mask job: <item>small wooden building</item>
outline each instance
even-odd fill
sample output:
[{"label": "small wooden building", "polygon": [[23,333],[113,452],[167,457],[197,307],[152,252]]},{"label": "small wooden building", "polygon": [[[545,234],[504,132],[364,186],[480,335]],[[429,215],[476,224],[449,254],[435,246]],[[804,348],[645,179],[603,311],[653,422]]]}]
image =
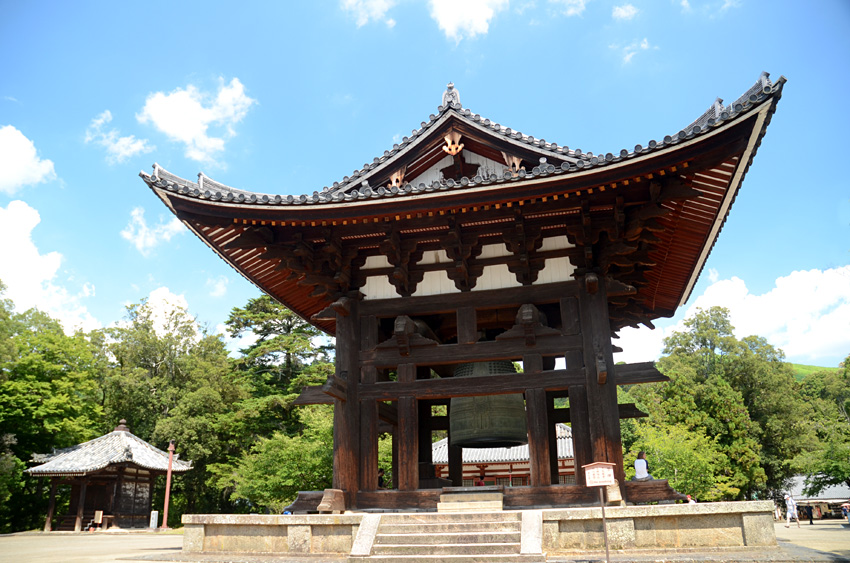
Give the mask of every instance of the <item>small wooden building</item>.
[{"label": "small wooden building", "polygon": [[[520,394],[521,431],[530,451],[529,485],[505,489],[505,507],[564,506],[595,501],[580,472],[574,484],[559,484],[556,423],[572,425],[576,467],[595,462],[612,462],[625,499],[679,498],[656,481],[650,485],[625,482],[619,419],[637,415],[633,405],[617,405],[617,386],[666,380],[651,363],[615,365],[612,339],[623,326],[652,326],[653,319],[672,316],[692,291],[776,109],[786,79],[772,82],[764,72],[753,86],[729,105],[718,99],[700,116],[677,132],[625,149],[595,154],[530,136],[463,108],[458,91],[449,83],[438,110],[392,147],[332,185],[302,196],[274,195],[275,185],[263,193],[226,186],[199,174],[197,181],[182,178],[158,167],[140,176],[162,202],[217,255],[266,293],[336,338],[336,371],[323,386],[306,388],[295,404],[330,403],[334,405],[334,488],[344,492],[346,508],[436,508],[442,485],[463,485],[461,446],[448,448],[449,481],[436,478],[431,447],[433,430],[450,430],[458,415],[452,404],[459,398]],[[378,490],[378,436],[386,431],[393,435],[393,490]],[[457,376],[457,368],[474,364],[509,365],[522,361],[524,372],[498,371],[485,376]],[[555,400],[569,398],[569,408],[555,408]],[[345,142],[356,143],[357,131],[351,131]],[[490,418],[495,423],[503,413],[496,408]],[[376,112],[375,119],[393,119]]]},{"label": "small wooden building", "polygon": [[[34,460],[42,464],[27,470],[30,475],[51,478],[50,500],[44,530],[51,531],[57,488],[61,485],[71,485],[71,500],[68,513],[62,517],[58,529],[79,531],[97,522],[101,527],[140,528],[149,527],[153,487],[157,476],[166,474],[168,467],[168,453],[158,449],[132,434],[123,419],[113,431],[93,440],[48,454],[35,455]],[[172,462],[172,472],[182,473],[191,469],[191,462],[179,460],[176,453]]]}]

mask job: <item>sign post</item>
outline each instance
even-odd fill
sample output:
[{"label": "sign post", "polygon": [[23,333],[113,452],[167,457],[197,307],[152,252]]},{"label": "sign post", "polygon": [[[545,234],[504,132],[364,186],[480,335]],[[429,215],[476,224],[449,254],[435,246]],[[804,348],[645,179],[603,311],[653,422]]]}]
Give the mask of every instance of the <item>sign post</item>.
[{"label": "sign post", "polygon": [[614,468],[615,464],[604,462],[597,462],[581,466],[585,472],[585,478],[586,486],[591,487],[597,487],[599,492],[600,504],[602,513],[603,531],[606,553],[606,562],[610,563],[608,540],[603,491],[603,487],[608,487],[617,483],[614,477]]}]

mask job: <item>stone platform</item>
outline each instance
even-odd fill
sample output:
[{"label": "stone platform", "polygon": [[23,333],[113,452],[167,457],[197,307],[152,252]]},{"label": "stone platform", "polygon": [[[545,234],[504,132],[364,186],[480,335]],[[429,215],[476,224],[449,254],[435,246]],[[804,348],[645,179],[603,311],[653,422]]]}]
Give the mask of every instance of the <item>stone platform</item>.
[{"label": "stone platform", "polygon": [[[604,550],[602,515],[599,506],[569,509],[508,510],[451,514],[431,512],[407,513],[349,513],[338,515],[184,515],[184,554],[239,554],[347,557],[349,561],[420,562],[449,560],[467,563],[501,561],[507,563],[542,560]],[[610,549],[625,553],[650,550],[675,552],[710,549],[761,550],[777,546],[772,517],[773,504],[769,501],[738,502],[612,507],[605,508]]]}]

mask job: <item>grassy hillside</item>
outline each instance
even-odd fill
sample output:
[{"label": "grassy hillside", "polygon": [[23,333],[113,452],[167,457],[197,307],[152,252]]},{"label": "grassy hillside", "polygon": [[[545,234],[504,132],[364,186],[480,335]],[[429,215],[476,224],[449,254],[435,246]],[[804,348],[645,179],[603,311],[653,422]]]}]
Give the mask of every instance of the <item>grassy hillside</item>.
[{"label": "grassy hillside", "polygon": [[795,372],[795,377],[798,381],[802,379],[806,376],[812,373],[819,371],[837,371],[841,368],[835,367],[824,367],[807,365],[791,363],[792,366]]}]

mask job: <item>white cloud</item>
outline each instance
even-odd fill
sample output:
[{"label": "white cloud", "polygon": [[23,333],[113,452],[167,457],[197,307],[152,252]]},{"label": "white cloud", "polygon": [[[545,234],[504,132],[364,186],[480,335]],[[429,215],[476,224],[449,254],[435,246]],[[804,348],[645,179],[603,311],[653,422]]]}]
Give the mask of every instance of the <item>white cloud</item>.
[{"label": "white cloud", "polygon": [[682,9],[683,12],[687,12],[691,10],[691,6],[690,5],[689,0],[681,0],[680,5]]},{"label": "white cloud", "polygon": [[[141,112],[135,116],[140,123],[151,123],[155,128],[164,133],[172,140],[183,143],[186,147],[185,156],[193,160],[205,162],[214,162],[215,157],[225,149],[225,139],[235,136],[234,126],[244,118],[250,108],[257,101],[245,95],[245,88],[237,78],[233,78],[227,86],[221,78],[218,91],[215,95],[199,91],[197,87],[190,85],[184,89],[179,88],[169,93],[157,92],[149,95]],[[212,127],[220,131],[216,137],[209,132]]]},{"label": "white cloud", "polygon": [[[702,295],[696,298],[684,314],[685,318],[692,316],[698,308],[707,309],[715,305],[729,308],[731,322],[738,338],[754,335],[764,337],[772,345],[783,350],[787,357],[798,363],[811,363],[818,365],[845,357],[850,351],[850,265],[826,270],[795,271],[776,280],[774,288],[760,296],[750,293],[744,281],[737,277],[713,282]],[[625,349],[615,359],[629,362],[653,360],[660,356],[664,338],[674,331],[685,330],[681,321],[674,325],[653,331],[645,328],[623,330],[618,345]]]},{"label": "white cloud", "polygon": [[22,312],[34,307],[49,314],[61,322],[67,334],[78,328],[88,331],[100,327],[100,323],[91,315],[83,304],[83,299],[95,296],[95,286],[85,282],[76,293],[61,285],[57,277],[63,258],[57,251],[41,254],[32,240],[31,233],[41,220],[38,211],[22,201],[16,200],[10,202],[6,208],[0,207],[0,239],[3,243],[0,247],[0,279],[7,287],[5,297],[13,301],[17,311]]},{"label": "white cloud", "polygon": [[440,29],[445,33],[447,38],[459,43],[463,38],[470,38],[488,33],[489,23],[496,14],[508,6],[508,0],[468,0],[460,2],[456,0],[429,0],[431,17],[437,22]]},{"label": "white cloud", "polygon": [[587,0],[549,0],[551,4],[554,4],[560,7],[563,14],[567,16],[580,16],[585,11]]},{"label": "white cloud", "polygon": [[207,278],[206,285],[210,291],[209,295],[214,298],[218,298],[222,297],[226,294],[229,281],[227,277],[222,275],[215,278]]},{"label": "white cloud", "polygon": [[719,278],[719,274],[717,270],[713,268],[709,268],[708,274],[709,280],[712,284],[713,283],[717,282]]},{"label": "white cloud", "polygon": [[624,47],[615,44],[608,46],[612,49],[619,50],[621,49],[623,54],[623,63],[626,64],[630,63],[633,57],[641,50],[647,50],[651,48],[657,49],[657,47],[652,47],[646,37],[642,41],[638,42],[636,41]]},{"label": "white cloud", "polygon": [[233,357],[239,357],[239,351],[247,348],[256,343],[259,339],[258,335],[252,331],[246,331],[234,338],[229,335],[227,324],[221,323],[215,327],[216,333],[222,335],[226,348]]},{"label": "white cloud", "polygon": [[396,4],[396,0],[342,0],[341,5],[342,9],[354,15],[358,27],[362,27],[371,21],[384,21],[388,27],[394,27],[395,21],[391,18],[385,19],[386,13]]},{"label": "white cloud", "polygon": [[[172,332],[174,327],[173,321],[180,318],[182,312],[188,313],[188,303],[184,295],[176,295],[167,288],[163,286],[151,291],[143,307],[149,311],[154,330],[158,336],[164,336]],[[199,341],[201,334],[200,329],[196,321],[192,317],[192,323],[194,331],[194,341]]]},{"label": "white cloud", "polygon": [[622,6],[614,6],[612,13],[612,17],[617,20],[629,20],[633,19],[638,12],[638,9],[634,6],[630,4],[626,4]]},{"label": "white cloud", "polygon": [[161,222],[152,228],[148,226],[144,217],[144,208],[139,207],[132,209],[130,222],[120,234],[123,238],[131,242],[143,256],[149,256],[152,250],[162,242],[166,242],[178,234],[184,232],[182,223],[175,217],[167,222]]},{"label": "white cloud", "polygon": [[0,128],[0,187],[0,192],[11,195],[24,186],[37,184],[55,179],[54,165],[52,161],[38,157],[34,143],[13,126],[9,125]]},{"label": "white cloud", "polygon": [[86,131],[85,143],[93,142],[106,149],[108,163],[120,163],[139,153],[148,153],[155,149],[146,139],[136,139],[133,135],[121,137],[118,129],[103,130],[104,126],[112,121],[112,115],[108,109],[93,119]]}]

